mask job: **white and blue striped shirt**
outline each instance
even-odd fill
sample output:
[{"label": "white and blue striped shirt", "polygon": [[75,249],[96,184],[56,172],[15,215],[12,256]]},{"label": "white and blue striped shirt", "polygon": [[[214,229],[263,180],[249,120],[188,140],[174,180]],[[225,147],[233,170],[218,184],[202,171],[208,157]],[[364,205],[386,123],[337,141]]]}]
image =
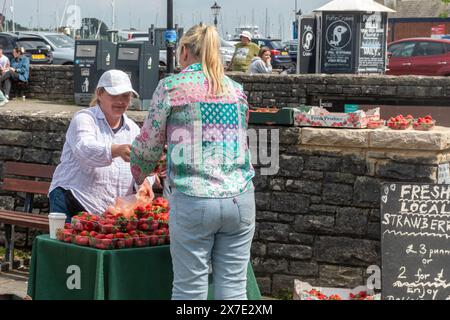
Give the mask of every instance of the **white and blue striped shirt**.
[{"label": "white and blue striped shirt", "polygon": [[59,187],[70,190],[82,206],[91,213],[100,214],[104,212],[107,207],[114,204],[116,198],[132,194],[134,183],[129,164],[120,157],[113,159],[111,152],[111,144],[131,144],[140,131],[138,125],[124,114],[123,126],[115,134],[109,125],[99,105],[91,108],[84,109],[76,113],[72,120],[68,129],[60,163],[56,169],[52,181],[49,193]]}]

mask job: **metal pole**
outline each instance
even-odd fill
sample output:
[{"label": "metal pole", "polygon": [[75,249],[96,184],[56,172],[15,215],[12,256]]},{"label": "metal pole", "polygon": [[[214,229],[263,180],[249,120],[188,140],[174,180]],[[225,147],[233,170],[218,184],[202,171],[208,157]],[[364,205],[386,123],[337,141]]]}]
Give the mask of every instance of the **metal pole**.
[{"label": "metal pole", "polygon": [[13,33],[15,33],[15,13],[14,4],[14,0],[12,0],[11,4],[12,18],[12,25]]},{"label": "metal pole", "polygon": [[112,0],[112,29],[115,30],[116,28],[116,21],[115,14],[116,16],[115,7],[115,0]]},{"label": "metal pole", "polygon": [[[174,51],[174,48],[169,45],[167,45],[167,73],[169,74],[173,74],[174,72],[174,59],[173,55]],[[173,25],[173,0],[167,0],[167,30],[173,30],[174,26]]]}]

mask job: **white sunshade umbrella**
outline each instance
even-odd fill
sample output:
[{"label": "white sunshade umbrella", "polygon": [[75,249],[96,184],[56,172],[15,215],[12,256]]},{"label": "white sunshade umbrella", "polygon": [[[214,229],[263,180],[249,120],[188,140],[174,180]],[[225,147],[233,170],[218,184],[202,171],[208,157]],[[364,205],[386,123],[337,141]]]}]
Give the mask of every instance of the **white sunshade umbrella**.
[{"label": "white sunshade umbrella", "polygon": [[382,12],[395,13],[396,11],[391,9],[372,0],[333,0],[323,6],[313,11],[317,12],[321,12],[330,11],[336,12],[336,11],[359,12]]}]

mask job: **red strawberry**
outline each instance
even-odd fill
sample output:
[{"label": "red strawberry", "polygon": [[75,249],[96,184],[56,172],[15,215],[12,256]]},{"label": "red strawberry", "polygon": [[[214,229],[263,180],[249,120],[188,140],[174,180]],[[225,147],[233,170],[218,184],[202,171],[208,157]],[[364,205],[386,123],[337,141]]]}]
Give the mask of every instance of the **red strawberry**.
[{"label": "red strawberry", "polygon": [[105,239],[109,239],[110,240],[114,239],[114,234],[107,234],[106,236],[105,234]]},{"label": "red strawberry", "polygon": [[83,236],[76,236],[76,240],[75,238],[76,245],[77,244],[81,246],[88,246],[89,242],[89,239],[87,237]]},{"label": "red strawberry", "polygon": [[91,237],[96,237],[97,236],[97,232],[93,231],[91,231],[90,234]]},{"label": "red strawberry", "polygon": [[83,231],[80,233],[80,236],[86,237],[90,235],[89,232],[90,231],[85,231],[87,230]]}]

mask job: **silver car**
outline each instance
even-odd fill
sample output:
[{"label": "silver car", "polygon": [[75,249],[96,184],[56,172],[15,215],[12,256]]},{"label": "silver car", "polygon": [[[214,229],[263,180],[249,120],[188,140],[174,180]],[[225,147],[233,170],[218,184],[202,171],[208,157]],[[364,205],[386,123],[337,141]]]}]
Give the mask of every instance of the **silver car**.
[{"label": "silver car", "polygon": [[53,64],[58,65],[73,65],[74,59],[75,41],[71,38],[64,34],[57,33],[53,32],[30,32],[20,32],[20,34],[27,35],[32,35],[38,37],[49,46],[52,51],[53,55]]}]

